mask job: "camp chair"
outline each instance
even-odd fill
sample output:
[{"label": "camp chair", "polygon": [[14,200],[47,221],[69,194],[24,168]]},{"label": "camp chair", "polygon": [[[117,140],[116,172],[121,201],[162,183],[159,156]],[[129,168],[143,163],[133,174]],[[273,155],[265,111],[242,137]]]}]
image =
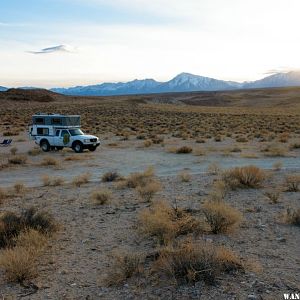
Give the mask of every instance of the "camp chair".
[{"label": "camp chair", "polygon": [[10,139],[5,139],[5,141],[4,139],[2,143],[0,143],[0,146],[4,147],[9,146],[12,142],[12,140]]}]

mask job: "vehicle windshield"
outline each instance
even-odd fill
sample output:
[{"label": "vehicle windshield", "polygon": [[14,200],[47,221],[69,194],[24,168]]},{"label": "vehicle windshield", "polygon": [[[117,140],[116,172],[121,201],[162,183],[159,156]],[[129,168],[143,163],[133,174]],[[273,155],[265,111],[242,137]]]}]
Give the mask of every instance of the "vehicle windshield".
[{"label": "vehicle windshield", "polygon": [[69,129],[69,131],[71,135],[71,136],[84,135],[84,133],[79,129]]}]

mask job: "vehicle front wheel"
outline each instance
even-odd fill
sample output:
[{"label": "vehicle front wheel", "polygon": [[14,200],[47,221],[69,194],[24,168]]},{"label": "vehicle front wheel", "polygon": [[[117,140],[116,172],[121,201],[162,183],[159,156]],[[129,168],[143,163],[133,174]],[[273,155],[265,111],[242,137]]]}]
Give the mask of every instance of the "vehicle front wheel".
[{"label": "vehicle front wheel", "polygon": [[43,150],[41,151],[48,152],[50,151],[50,145],[48,141],[46,140],[42,141],[40,144],[40,148]]},{"label": "vehicle front wheel", "polygon": [[97,147],[95,146],[89,146],[88,150],[89,148],[89,152],[90,150],[92,152],[96,150]]},{"label": "vehicle front wheel", "polygon": [[75,142],[73,146],[73,150],[77,153],[81,153],[83,150],[83,146],[81,142]]}]

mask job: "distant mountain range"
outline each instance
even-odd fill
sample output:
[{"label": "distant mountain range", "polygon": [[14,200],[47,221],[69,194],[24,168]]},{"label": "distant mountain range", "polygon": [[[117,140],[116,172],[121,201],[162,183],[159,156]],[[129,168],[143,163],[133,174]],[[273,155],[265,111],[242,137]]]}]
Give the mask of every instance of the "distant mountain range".
[{"label": "distant mountain range", "polygon": [[185,73],[181,73],[169,81],[165,82],[159,82],[152,79],[134,80],[129,82],[109,83],[103,83],[98,85],[80,86],[68,88],[55,88],[51,91],[67,95],[94,96],[121,95],[158,93],[181,92],[204,91],[214,91],[227,90],[242,89],[265,88],[277,87],[300,86],[300,72],[290,72],[288,73],[278,73],[256,81],[240,83],[231,81],[225,81],[207,77]]},{"label": "distant mountain range", "polygon": [[[50,90],[57,93],[68,95],[89,96],[129,95],[136,94],[167,93],[180,92],[213,91],[243,89],[268,88],[279,87],[300,86],[300,72],[293,71],[286,73],[278,73],[256,81],[239,83],[240,82],[227,81],[185,73],[181,73],[169,81],[165,82],[159,82],[152,79],[135,80],[127,82],[109,83],[105,83],[94,85],[70,87],[71,88],[54,88]],[[0,91],[4,91],[8,88],[0,87]],[[35,89],[28,87],[22,87],[22,89]]]},{"label": "distant mountain range", "polygon": [[2,91],[6,91],[7,89],[7,88],[0,86],[0,93]]}]

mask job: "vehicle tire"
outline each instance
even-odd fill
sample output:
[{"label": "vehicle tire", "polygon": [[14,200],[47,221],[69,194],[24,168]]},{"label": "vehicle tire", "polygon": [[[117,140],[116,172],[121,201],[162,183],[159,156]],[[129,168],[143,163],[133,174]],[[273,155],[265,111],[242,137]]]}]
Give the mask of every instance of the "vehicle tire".
[{"label": "vehicle tire", "polygon": [[78,141],[79,142],[74,142],[73,147],[72,145],[73,150],[77,153],[79,153],[83,152],[83,145],[82,143]]},{"label": "vehicle tire", "polygon": [[88,150],[89,148],[89,151],[94,152],[95,151],[97,147],[95,146],[89,146]]},{"label": "vehicle tire", "polygon": [[49,152],[51,148],[49,142],[46,140],[42,140],[40,144],[40,149],[41,147],[42,151],[47,152]]},{"label": "vehicle tire", "polygon": [[56,146],[56,150],[59,151],[63,150],[64,147],[60,146]]}]

